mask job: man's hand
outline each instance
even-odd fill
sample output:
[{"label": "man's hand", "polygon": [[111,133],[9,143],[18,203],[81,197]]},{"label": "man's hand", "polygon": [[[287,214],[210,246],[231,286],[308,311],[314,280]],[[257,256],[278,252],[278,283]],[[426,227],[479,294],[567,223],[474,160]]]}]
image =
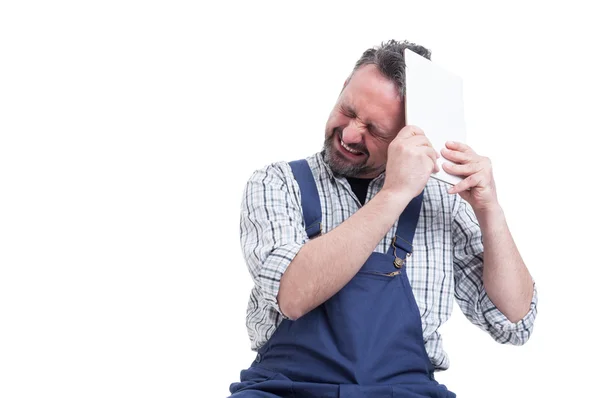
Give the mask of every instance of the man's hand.
[{"label": "man's hand", "polygon": [[440,156],[434,149],[422,130],[415,126],[405,126],[397,135],[393,141],[389,144],[387,161],[385,182],[382,190],[396,194],[403,194],[408,195],[409,199],[416,197],[424,188],[431,174],[439,171],[436,161]]},{"label": "man's hand", "polygon": [[467,177],[447,191],[452,194],[457,193],[470,204],[476,213],[497,209],[499,207],[497,197],[495,184],[492,173],[492,167],[490,159],[479,155],[468,146],[466,144],[448,141],[441,152],[442,156],[446,159],[456,163],[454,164],[447,162],[443,163],[442,167],[448,174]]},{"label": "man's hand", "polygon": [[484,248],[483,259],[483,279],[485,291],[493,303],[511,322],[516,323],[520,320],[529,312],[534,290],[533,281],[522,259],[510,232],[502,210],[498,203],[490,159],[477,154],[468,145],[461,143],[447,142],[445,147],[441,152],[443,157],[456,163],[456,165],[446,162],[442,167],[447,173],[467,177],[447,191],[452,194],[457,193],[471,205],[480,224]]}]

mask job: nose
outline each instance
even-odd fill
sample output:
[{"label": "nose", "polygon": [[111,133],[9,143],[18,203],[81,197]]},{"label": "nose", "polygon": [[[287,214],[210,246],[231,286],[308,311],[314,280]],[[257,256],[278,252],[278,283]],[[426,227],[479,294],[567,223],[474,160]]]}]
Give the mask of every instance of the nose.
[{"label": "nose", "polygon": [[347,144],[356,144],[361,143],[363,139],[362,134],[363,136],[362,129],[358,125],[355,120],[351,120],[349,124],[342,130],[342,140]]}]

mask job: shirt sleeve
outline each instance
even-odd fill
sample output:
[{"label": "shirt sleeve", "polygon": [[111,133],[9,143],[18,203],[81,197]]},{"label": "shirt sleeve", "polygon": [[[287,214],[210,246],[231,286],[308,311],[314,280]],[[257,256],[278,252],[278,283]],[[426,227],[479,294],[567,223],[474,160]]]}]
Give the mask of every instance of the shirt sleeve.
[{"label": "shirt sleeve", "polygon": [[469,204],[460,197],[458,207],[453,221],[454,263],[455,297],[462,311],[471,322],[487,332],[498,342],[505,344],[520,345],[524,344],[530,337],[537,312],[537,289],[534,282],[534,292],[528,313],[516,323],[511,322],[492,302],[485,291],[483,281],[483,240],[480,228],[473,210]]},{"label": "shirt sleeve", "polygon": [[284,170],[285,165],[273,164],[253,173],[249,179],[244,190],[241,208],[240,227],[240,236],[242,252],[251,276],[258,291],[267,303],[284,316],[277,301],[281,277],[300,249],[308,239],[305,231],[299,195],[294,188],[295,180],[290,170]]}]

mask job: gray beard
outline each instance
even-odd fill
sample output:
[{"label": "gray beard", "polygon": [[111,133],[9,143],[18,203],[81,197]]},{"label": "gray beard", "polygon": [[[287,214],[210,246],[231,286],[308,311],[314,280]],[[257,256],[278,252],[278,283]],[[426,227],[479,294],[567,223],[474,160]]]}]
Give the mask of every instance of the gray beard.
[{"label": "gray beard", "polygon": [[367,154],[361,163],[351,163],[335,150],[333,146],[333,141],[338,136],[334,133],[325,139],[324,145],[322,153],[324,160],[329,166],[334,173],[344,177],[359,178],[364,175],[376,171],[378,168],[366,165],[369,157]]}]

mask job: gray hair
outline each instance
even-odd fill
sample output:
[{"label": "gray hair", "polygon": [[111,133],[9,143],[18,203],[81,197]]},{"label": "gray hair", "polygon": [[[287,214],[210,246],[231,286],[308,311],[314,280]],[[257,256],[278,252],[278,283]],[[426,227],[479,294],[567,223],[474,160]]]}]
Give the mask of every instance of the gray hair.
[{"label": "gray hair", "polygon": [[370,64],[374,64],[382,74],[394,82],[401,96],[405,96],[405,67],[404,50],[408,49],[428,59],[431,59],[431,51],[423,46],[407,41],[400,42],[391,40],[386,43],[382,43],[381,46],[371,48],[365,51],[357,62],[353,70],[352,74],[362,66]]}]

